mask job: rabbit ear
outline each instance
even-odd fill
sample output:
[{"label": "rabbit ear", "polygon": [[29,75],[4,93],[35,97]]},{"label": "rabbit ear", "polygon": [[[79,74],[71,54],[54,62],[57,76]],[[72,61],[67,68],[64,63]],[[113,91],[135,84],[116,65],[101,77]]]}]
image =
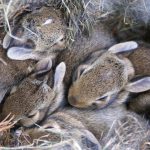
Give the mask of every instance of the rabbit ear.
[{"label": "rabbit ear", "polygon": [[66,70],[66,66],[64,62],[61,62],[56,68],[55,72],[54,81],[54,87],[57,87],[62,84],[65,74]]},{"label": "rabbit ear", "polygon": [[143,92],[149,90],[150,90],[150,77],[146,77],[144,78],[143,78],[134,82],[128,84],[125,88],[127,91],[136,93]]},{"label": "rabbit ear", "polygon": [[133,41],[127,41],[129,42],[125,42],[117,44],[116,44],[109,48],[108,51],[112,53],[117,53],[130,51],[137,48],[138,46],[137,42]]},{"label": "rabbit ear", "polygon": [[80,65],[76,70],[73,75],[72,80],[75,81],[82,75],[85,70],[86,69],[91,65],[85,65],[87,64],[83,65]]},{"label": "rabbit ear", "polygon": [[42,59],[37,63],[35,68],[36,74],[41,74],[46,72],[50,70],[52,66],[52,62],[51,58],[45,58],[43,59]]},{"label": "rabbit ear", "polygon": [[38,60],[39,58],[38,54],[34,53],[33,50],[34,49],[29,49],[22,47],[12,47],[8,49],[7,55],[10,59],[17,60],[24,60],[31,59]]},{"label": "rabbit ear", "polygon": [[9,89],[1,89],[0,92],[0,103],[1,103],[6,94],[8,90]]},{"label": "rabbit ear", "polygon": [[7,49],[9,46],[11,42],[12,38],[11,36],[8,35],[10,34],[6,33],[5,38],[4,36],[3,43],[2,44],[4,49]]}]

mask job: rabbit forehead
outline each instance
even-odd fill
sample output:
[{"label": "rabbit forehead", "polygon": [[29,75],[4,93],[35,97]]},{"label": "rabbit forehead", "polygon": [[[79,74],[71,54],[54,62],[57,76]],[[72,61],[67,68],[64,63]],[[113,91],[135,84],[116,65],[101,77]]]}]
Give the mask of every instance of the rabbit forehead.
[{"label": "rabbit forehead", "polygon": [[[84,72],[81,76],[81,80],[83,80],[83,78],[91,78],[91,79],[95,77],[96,78],[101,79],[100,77],[106,76],[106,75],[111,77],[111,74],[112,76],[114,72],[113,70],[122,74],[125,74],[125,78],[127,75],[126,70],[128,69],[125,64],[127,61],[120,59],[115,55],[110,53],[111,54],[107,53],[100,57],[92,64],[87,67]],[[96,76],[99,75],[98,77]],[[106,73],[108,74],[105,74]]]},{"label": "rabbit forehead", "polygon": [[[29,79],[31,78],[27,79],[22,83],[21,84],[18,88],[18,91],[16,91],[16,94],[24,96],[23,95],[25,96],[23,97],[33,96],[38,98],[39,96],[39,98],[42,97],[47,96],[47,94],[51,94],[52,98],[53,96],[54,98],[55,92],[48,84],[43,81],[42,81],[35,79]],[[28,91],[26,92],[23,91]]]},{"label": "rabbit forehead", "polygon": [[[26,21],[28,19],[34,19],[34,20],[38,22],[36,23],[46,23],[41,21],[45,21],[49,19],[50,19],[54,20],[52,19],[56,19],[60,20],[61,17],[62,19],[62,15],[60,14],[62,14],[60,10],[58,10],[51,8],[45,7],[40,8],[42,9],[35,10],[31,13],[27,14],[23,19],[23,21]],[[50,21],[49,23],[51,23]]]},{"label": "rabbit forehead", "polygon": [[[86,73],[91,72],[93,71],[90,71],[95,69],[96,71],[96,67],[97,68],[101,65],[105,66],[103,65],[105,64],[106,65],[105,61],[107,61],[109,59],[117,62],[124,63],[123,61],[119,59],[116,55],[108,52],[105,53],[96,59],[95,59],[94,63],[93,60],[91,64],[87,64],[89,66],[84,70],[84,74],[88,74]],[[82,65],[86,65],[86,61],[83,63],[82,64]],[[90,61],[90,60],[91,59],[87,60]]]},{"label": "rabbit forehead", "polygon": [[48,105],[54,99],[56,92],[52,89],[45,83],[35,83],[40,81],[36,80],[35,81],[30,79],[25,79],[27,80],[22,81],[21,85],[18,88],[17,86],[17,90],[8,97],[4,105],[4,108],[6,112],[10,111],[16,115],[25,115],[31,112],[32,110],[41,109]]}]

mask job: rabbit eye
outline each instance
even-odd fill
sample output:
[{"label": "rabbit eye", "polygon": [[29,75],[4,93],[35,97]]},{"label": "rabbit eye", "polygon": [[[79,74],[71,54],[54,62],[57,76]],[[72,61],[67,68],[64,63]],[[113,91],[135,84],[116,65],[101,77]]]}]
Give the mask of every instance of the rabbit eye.
[{"label": "rabbit eye", "polygon": [[36,116],[37,114],[36,113],[34,114],[28,115],[28,118],[32,118]]},{"label": "rabbit eye", "polygon": [[39,113],[39,111],[34,111],[27,115],[28,118],[33,119],[33,118],[38,117]]},{"label": "rabbit eye", "polygon": [[59,41],[62,42],[64,41],[64,38],[63,38]]},{"label": "rabbit eye", "polygon": [[36,114],[32,115],[29,115],[28,118],[33,118]]},{"label": "rabbit eye", "polygon": [[95,101],[105,101],[107,97],[108,96],[103,96],[99,98]]},{"label": "rabbit eye", "polygon": [[41,127],[45,128],[43,129],[60,129],[60,127],[56,122],[56,124],[52,122],[47,124]]},{"label": "rabbit eye", "polygon": [[55,127],[51,126],[48,126],[43,129],[53,129]]}]

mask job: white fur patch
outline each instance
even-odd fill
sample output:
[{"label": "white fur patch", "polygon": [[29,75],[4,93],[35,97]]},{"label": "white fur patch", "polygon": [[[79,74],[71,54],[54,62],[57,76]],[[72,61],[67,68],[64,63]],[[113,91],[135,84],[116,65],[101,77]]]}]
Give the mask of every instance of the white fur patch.
[{"label": "white fur patch", "polygon": [[48,19],[41,25],[43,26],[49,24],[51,24],[53,21],[53,19]]}]

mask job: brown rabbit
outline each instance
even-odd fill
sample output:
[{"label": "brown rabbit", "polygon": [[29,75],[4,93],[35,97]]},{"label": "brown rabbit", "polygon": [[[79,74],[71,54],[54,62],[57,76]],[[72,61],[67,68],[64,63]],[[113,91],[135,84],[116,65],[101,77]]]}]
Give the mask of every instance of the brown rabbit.
[{"label": "brown rabbit", "polygon": [[[4,103],[1,116],[4,118],[10,113],[15,116],[15,121],[20,121],[21,124],[25,126],[30,126],[42,120],[44,117],[48,109],[52,112],[56,110],[61,104],[63,97],[63,89],[64,91],[63,84],[63,80],[65,73],[65,65],[63,62],[59,64],[56,68],[55,73],[53,78],[53,73],[52,69],[49,73],[46,74],[44,73],[50,69],[52,64],[51,59],[45,58],[37,63],[35,70],[35,72],[28,77],[23,80],[19,85],[14,87],[11,92],[10,96],[7,97]],[[48,79],[50,75],[51,77],[52,78]]]},{"label": "brown rabbit", "polygon": [[[98,60],[97,61],[97,64],[100,63],[97,67],[97,69],[91,68],[89,67],[93,67],[96,63],[95,61],[96,59],[96,58],[94,54],[89,57],[88,58],[87,62],[86,62],[82,65],[79,66],[74,76],[73,80],[75,80],[69,92],[69,101],[71,105],[78,107],[86,107],[90,105],[89,103],[88,105],[88,100],[94,100],[96,96],[102,95],[101,97],[96,100],[93,104],[94,105],[100,104],[100,107],[104,107],[107,105],[114,99],[113,92],[116,93],[123,89],[123,88],[127,89],[128,85],[126,85],[127,81],[130,81],[130,79],[133,78],[133,74],[136,76],[149,76],[150,74],[149,65],[150,67],[150,45],[147,43],[142,42],[138,42],[139,47],[135,50],[121,55],[117,55],[124,61],[123,67],[128,65],[129,63],[125,63],[125,61],[132,63],[128,66],[131,67],[125,72],[120,70],[122,69],[118,67],[118,73],[117,73],[115,64],[116,62],[115,57],[117,56],[113,56],[113,59],[108,57],[107,53],[99,57],[102,61]],[[150,114],[148,109],[149,109],[150,102],[149,97],[149,90],[143,93],[140,93],[144,91],[142,90],[137,89],[137,92],[134,87],[133,90],[130,86],[130,89],[127,90],[134,94],[135,92],[134,97],[128,97],[129,102],[128,103],[128,107],[132,110],[139,113],[145,114],[149,117]],[[110,69],[105,70],[106,69],[105,65],[107,65],[106,62],[103,68],[105,69],[100,68],[101,64],[103,67],[103,60],[106,61],[106,59],[110,59],[110,61],[111,61],[115,60]],[[145,84],[145,89],[150,86],[149,85],[149,81],[147,80],[143,80],[140,84]],[[128,74],[126,80],[123,76],[127,73],[128,73],[132,72],[132,78]],[[110,93],[105,92],[105,90],[109,92],[109,88],[117,91],[110,91]],[[114,74],[114,78],[110,70],[115,71]],[[98,74],[98,72],[102,73],[102,77],[101,78]],[[103,77],[107,78],[106,79],[106,81],[102,78]],[[110,77],[107,77],[107,74],[110,75]],[[124,46],[127,48],[128,44]],[[105,93],[104,94],[103,96],[101,92]],[[122,82],[122,87],[120,87],[120,86]],[[108,73],[106,72],[110,71],[110,73]],[[117,90],[115,88],[119,87]],[[117,81],[118,85],[116,86]],[[106,57],[102,56],[106,55]],[[92,87],[92,91],[91,89],[90,87]],[[110,52],[112,48],[111,47]],[[87,72],[86,70],[87,67]],[[96,70],[99,69],[98,71]],[[110,82],[111,84],[108,83]]]},{"label": "brown rabbit", "polygon": [[[74,81],[69,91],[69,101],[71,105],[78,107],[87,107],[93,104],[102,107],[110,103],[111,99],[113,99],[114,95],[118,93],[119,91],[124,89],[133,93],[139,93],[139,94],[134,94],[134,98],[131,98],[131,103],[129,99],[129,108],[137,112],[145,112],[149,114],[148,107],[149,109],[149,103],[148,99],[149,91],[143,92],[145,93],[140,93],[139,89],[131,88],[128,90],[127,82],[133,78],[133,75],[148,76],[150,75],[150,71],[149,67],[150,63],[150,57],[149,59],[150,50],[149,52],[150,45],[143,42],[138,42],[139,46],[140,47],[135,50],[127,53],[127,54],[115,56],[110,56],[109,52],[114,51],[120,48],[122,49],[131,47],[130,42],[118,44],[110,48],[108,52],[105,53],[96,60],[94,53],[89,57],[89,59],[79,66],[76,72],[73,79]],[[145,84],[145,90],[149,85],[149,81],[143,80],[140,84]],[[117,59],[122,61],[123,62],[118,64]],[[141,94],[146,98],[142,99],[142,96],[139,95]],[[111,67],[108,69],[108,65]],[[124,46],[124,48],[119,46]],[[130,96],[127,98],[130,99]],[[115,71],[114,73],[113,75],[113,71]],[[147,82],[147,84],[144,83]],[[122,63],[122,68],[121,66]],[[97,99],[96,97],[97,94]]]},{"label": "brown rabbit", "polygon": [[0,104],[1,102],[6,94],[6,93],[10,91],[12,87],[13,86],[17,84],[24,78],[32,71],[32,68],[35,63],[35,61],[15,61],[10,59],[6,56],[5,51],[4,49],[0,47]]},{"label": "brown rabbit", "polygon": [[103,53],[97,57],[95,57],[95,52],[84,60],[88,60],[86,61],[85,61],[79,65],[74,74],[73,81],[73,82],[69,90],[68,99],[69,103],[74,106],[77,107],[83,108],[84,107],[88,107],[93,105],[97,105],[99,107],[103,107],[109,103],[118,92],[125,88],[125,87],[133,76],[134,76],[134,68],[131,62],[126,58],[118,54],[118,56],[117,57],[117,53],[128,51],[130,51],[137,48],[137,43],[135,42],[129,41],[131,42],[126,42],[117,44],[113,46],[107,51]]},{"label": "brown rabbit", "polygon": [[[5,48],[9,48],[8,55],[9,58],[14,59],[20,60],[31,59],[40,59],[44,55],[44,58],[49,53],[53,56],[59,51],[63,50],[65,47],[65,42],[64,37],[65,39],[66,26],[62,17],[61,12],[60,10],[57,10],[51,7],[42,7],[42,8],[38,10],[34,10],[33,12],[28,14],[20,20],[20,21],[17,26],[16,25],[12,32],[13,36],[16,36],[17,39],[14,39],[7,34],[6,35],[3,41],[3,47]],[[23,56],[20,54],[24,54]],[[42,53],[43,55],[39,55]]]},{"label": "brown rabbit", "polygon": [[[121,104],[125,101],[124,96],[125,93],[120,93],[120,94],[117,98],[116,102],[120,101],[120,104],[114,102],[111,106],[101,110],[87,110],[89,109],[82,110],[75,108],[65,108],[54,113],[48,116],[41,125],[40,128],[38,127],[31,129],[27,130],[25,135],[27,135],[27,139],[31,142],[36,139],[41,139],[49,141],[56,143],[58,143],[63,140],[74,139],[82,148],[83,144],[83,143],[81,139],[83,138],[83,132],[84,134],[84,138],[90,140],[93,145],[97,147],[99,146],[96,143],[95,139],[92,135],[93,133],[101,145],[102,141],[106,141],[102,145],[106,146],[108,132],[111,128],[115,130],[119,129],[118,128],[117,124],[115,124],[116,122],[121,120],[122,124],[120,125],[124,126],[122,125],[127,122],[126,120],[130,119],[131,121],[127,124],[126,125],[127,127],[118,133],[119,134],[123,133],[122,134],[127,134],[127,132],[130,133],[130,128],[128,127],[132,127],[132,136],[128,137],[123,137],[125,141],[128,140],[128,144],[120,143],[121,148],[131,148],[136,149],[142,145],[145,141],[144,140],[148,141],[148,137],[145,139],[148,128],[149,127],[145,119],[129,111],[127,111],[124,104]],[[113,138],[112,136],[116,137],[117,133],[114,134],[116,135],[112,135],[111,138]],[[135,140],[131,140],[132,137]],[[71,146],[71,142],[70,140],[70,144]],[[95,150],[94,147],[93,150]]]}]

